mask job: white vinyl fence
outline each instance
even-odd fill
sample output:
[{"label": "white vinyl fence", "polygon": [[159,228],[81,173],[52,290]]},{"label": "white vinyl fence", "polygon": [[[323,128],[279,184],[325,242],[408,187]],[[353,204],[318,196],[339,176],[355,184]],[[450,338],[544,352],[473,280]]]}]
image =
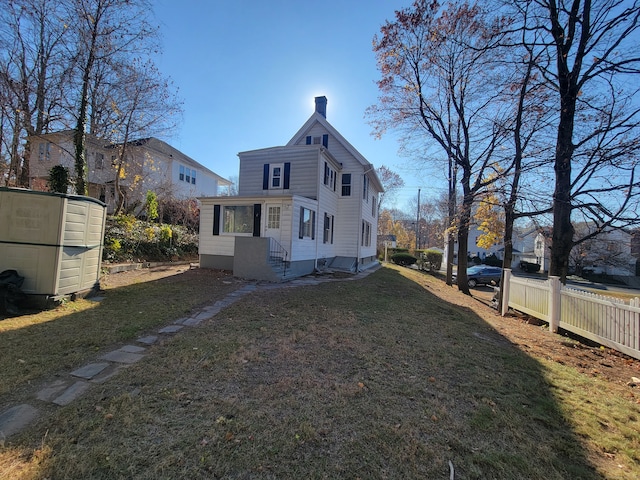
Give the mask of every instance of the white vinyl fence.
[{"label": "white vinyl fence", "polygon": [[503,288],[502,316],[511,308],[526,313],[549,323],[549,329],[554,332],[561,328],[619,351],[640,360],[640,298],[636,297],[627,304],[624,300],[595,294],[574,289],[561,284],[558,277],[551,277],[545,281],[526,278],[514,277],[509,269],[505,269]]}]

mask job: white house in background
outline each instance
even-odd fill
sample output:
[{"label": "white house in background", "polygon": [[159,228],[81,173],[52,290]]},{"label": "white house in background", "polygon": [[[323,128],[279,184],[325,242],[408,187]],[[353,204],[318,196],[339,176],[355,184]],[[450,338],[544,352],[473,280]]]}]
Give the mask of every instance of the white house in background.
[{"label": "white house in background", "polygon": [[[620,230],[600,233],[595,237],[575,246],[570,253],[569,266],[579,274],[592,273],[626,277],[638,275],[638,253],[634,247],[634,239],[637,238],[637,233]],[[541,229],[536,238],[535,245],[536,261],[541,264],[541,271],[548,271],[550,266],[551,228]],[[573,226],[580,235],[584,235],[589,230],[589,225],[581,222]]]},{"label": "white house in background", "polygon": [[[544,258],[540,258],[545,249],[535,249],[538,244],[538,234],[542,231],[538,228],[530,226],[524,227],[514,227],[512,242],[512,249],[513,247],[511,269],[519,269],[521,261],[544,264]],[[502,242],[493,245],[488,249],[481,248],[477,244],[478,238],[484,233],[473,226],[469,232],[468,249],[468,257],[477,257],[481,262],[485,260],[487,256],[495,254],[498,259],[502,260],[504,257],[504,246]],[[455,256],[454,264],[457,264],[457,238],[455,241]],[[445,237],[445,244],[443,258],[447,258],[447,245]],[[548,263],[548,253],[547,255],[547,265]]]},{"label": "white house in background", "polygon": [[[152,190],[161,198],[171,197],[181,199],[220,195],[231,185],[230,181],[218,175],[165,142],[156,138],[151,137],[128,142],[125,147],[124,178],[121,174],[120,185],[125,197],[125,208],[144,205],[146,191]],[[86,155],[88,171],[88,195],[107,203],[107,211],[111,214],[118,203],[115,181],[117,173],[116,163],[123,144],[111,144],[91,135],[86,135]],[[48,191],[47,183],[50,169],[57,164],[65,166],[73,177],[75,173],[73,131],[69,130],[31,137],[32,144],[30,164],[30,186],[32,190]]]},{"label": "white house in background", "polygon": [[376,253],[377,212],[378,196],[384,190],[373,167],[326,119],[327,97],[316,97],[315,112],[286,145],[239,153],[239,195],[232,197],[201,197],[199,254],[201,267],[231,270],[238,277],[277,281],[304,275],[327,268],[356,272],[377,264]]}]

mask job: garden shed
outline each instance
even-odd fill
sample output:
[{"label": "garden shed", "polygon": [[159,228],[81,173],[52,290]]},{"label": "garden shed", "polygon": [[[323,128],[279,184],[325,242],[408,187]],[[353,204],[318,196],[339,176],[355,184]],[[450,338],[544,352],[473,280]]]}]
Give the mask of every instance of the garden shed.
[{"label": "garden shed", "polygon": [[27,294],[51,298],[84,293],[99,286],[99,280],[106,213],[106,205],[98,200],[88,197],[1,187],[0,192],[0,271],[15,270],[25,279],[21,290]]}]

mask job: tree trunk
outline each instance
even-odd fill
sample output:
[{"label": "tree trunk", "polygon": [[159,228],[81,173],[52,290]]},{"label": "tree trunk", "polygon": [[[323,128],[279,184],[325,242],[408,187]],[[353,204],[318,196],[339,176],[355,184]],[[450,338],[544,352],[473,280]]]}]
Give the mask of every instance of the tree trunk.
[{"label": "tree trunk", "polygon": [[462,206],[458,222],[458,262],[457,277],[458,289],[466,295],[470,295],[467,275],[468,257],[468,241],[470,226],[472,206],[474,199],[469,185],[470,179],[470,171],[463,174],[462,184],[464,193]]},{"label": "tree trunk", "polygon": [[574,146],[572,141],[577,91],[570,85],[569,72],[566,72],[565,78],[561,78],[560,86],[561,102],[561,108],[554,165],[555,177],[555,188],[553,198],[553,226],[551,252],[549,275],[560,277],[562,282],[566,283],[570,253],[573,246],[574,229],[571,220],[572,209],[571,188],[571,165]]},{"label": "tree trunk", "polygon": [[591,1],[586,0],[581,16],[576,8],[579,4],[575,3],[569,21],[570,31],[574,30],[576,24],[581,23],[581,33],[578,49],[574,56],[573,69],[569,68],[569,50],[576,39],[566,35],[559,21],[558,12],[555,1],[549,3],[551,29],[556,49],[556,61],[560,102],[559,122],[554,164],[555,178],[555,188],[553,198],[553,227],[549,275],[559,276],[562,282],[566,283],[570,253],[573,246],[574,229],[571,220],[572,209],[571,180],[572,157],[574,152],[573,135],[576,104],[579,91],[577,82],[583,59],[586,54],[586,44],[589,34]]},{"label": "tree trunk", "polygon": [[[454,161],[449,155],[448,164],[448,221],[447,230],[453,226],[456,213],[456,199],[457,169]],[[452,285],[453,281],[453,269],[455,250],[455,240],[453,235],[448,234],[447,237],[448,243],[446,265],[446,285]]]}]

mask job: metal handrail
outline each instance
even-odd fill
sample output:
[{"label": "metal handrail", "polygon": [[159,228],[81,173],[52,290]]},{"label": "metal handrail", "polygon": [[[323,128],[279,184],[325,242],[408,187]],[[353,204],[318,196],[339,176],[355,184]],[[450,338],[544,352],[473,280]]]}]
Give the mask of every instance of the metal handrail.
[{"label": "metal handrail", "polygon": [[288,252],[278,241],[271,237],[269,237],[270,241],[270,250],[269,254],[271,263],[275,259],[279,259],[277,263],[283,266],[283,277],[286,276],[286,268],[288,256]]}]

